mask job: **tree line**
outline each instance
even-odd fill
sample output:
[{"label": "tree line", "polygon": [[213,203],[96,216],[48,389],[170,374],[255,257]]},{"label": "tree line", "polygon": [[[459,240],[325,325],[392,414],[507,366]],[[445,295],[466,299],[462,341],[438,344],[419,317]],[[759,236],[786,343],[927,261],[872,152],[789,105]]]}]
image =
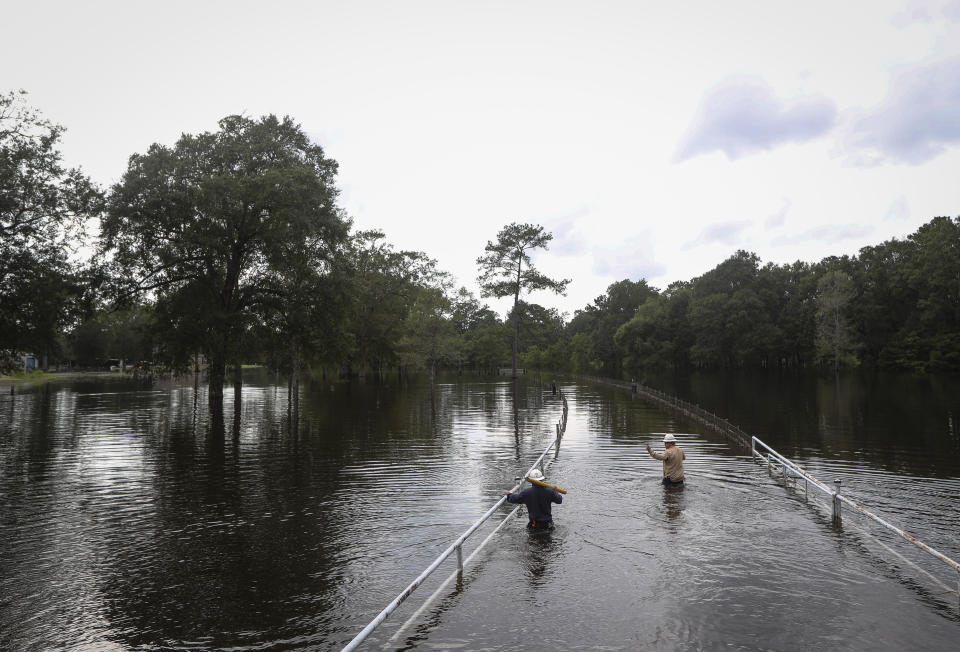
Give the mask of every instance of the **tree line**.
[{"label": "tree line", "polygon": [[817,263],[796,262],[789,265],[762,264],[756,254],[740,250],[701,277],[671,284],[662,291],[628,279],[611,285],[594,303],[577,312],[567,326],[572,362],[582,370],[619,378],[635,377],[655,369],[714,369],[751,367],[838,368],[864,365],[884,369],[920,372],[960,372],[960,218],[935,217],[908,237],[862,248],[857,256],[827,257]]},{"label": "tree line", "polygon": [[[478,371],[510,366],[631,378],[656,368],[799,367],[867,365],[924,371],[960,370],[960,221],[938,216],[907,238],[862,249],[857,257],[832,257],[815,264],[763,265],[754,253],[739,251],[705,275],[658,290],[643,281],[621,280],[571,317],[523,299],[532,290],[563,293],[571,280],[547,278],[531,264],[531,251],[547,248],[552,236],[537,224],[506,224],[477,259],[480,298],[460,286],[424,252],[398,250],[377,230],[358,231],[337,202],[336,164],[291,118],[226,116],[215,131],[183,136],[172,146],[157,144],[130,157],[124,176],[111,189],[101,189],[79,170],[64,168],[58,146],[63,130],[29,107],[22,92],[0,96],[0,359],[15,368],[19,351],[90,368],[111,357],[176,371],[189,369],[203,354],[213,400],[232,382],[238,384],[243,363],[262,363],[287,374],[295,385],[303,373],[330,373],[347,376],[447,369]],[[512,297],[512,310],[502,319],[481,299]]]},{"label": "tree line", "polygon": [[[68,360],[84,368],[112,358],[183,371],[204,357],[212,399],[222,396],[224,384],[239,383],[243,363],[263,363],[289,374],[295,385],[303,372],[318,369],[344,375],[384,374],[389,370],[428,369],[432,375],[439,366],[488,370],[516,359],[520,320],[514,319],[512,346],[509,325],[422,252],[398,250],[377,230],[357,231],[337,203],[336,164],[291,118],[227,116],[212,133],[185,134],[172,146],[153,144],[146,152],[133,154],[120,181],[107,191],[97,187],[82,171],[65,169],[58,147],[63,129],[27,106],[23,92],[0,95],[0,356],[9,368],[17,367],[17,353],[32,352],[47,361]],[[509,224],[477,261],[484,296],[513,296],[517,306],[522,292],[546,288],[562,291],[568,281],[552,281],[531,266],[529,251],[546,245],[552,237],[537,225]]]}]

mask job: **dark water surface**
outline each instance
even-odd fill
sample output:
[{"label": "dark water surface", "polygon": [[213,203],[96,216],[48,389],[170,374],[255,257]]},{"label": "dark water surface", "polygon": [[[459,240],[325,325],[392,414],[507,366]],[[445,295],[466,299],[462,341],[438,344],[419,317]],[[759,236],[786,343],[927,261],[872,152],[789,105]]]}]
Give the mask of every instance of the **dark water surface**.
[{"label": "dark water surface", "polygon": [[[59,380],[12,395],[0,388],[0,650],[328,650],[341,648],[490,506],[550,443],[562,406],[549,390],[522,380],[516,403],[509,380],[471,377],[442,378],[431,393],[425,384],[312,385],[301,390],[300,414],[291,413],[284,380],[258,372],[248,375],[239,407],[229,397],[220,418],[209,413],[204,386],[185,381]],[[616,388],[560,378],[570,404],[569,428],[547,477],[570,492],[554,511],[557,527],[551,534],[532,536],[514,519],[422,616],[410,617],[455,566],[448,561],[368,640],[363,649],[858,650],[957,650],[960,632],[955,572],[863,519],[846,514],[842,530],[832,527],[826,503],[775,481],[739,445]],[[954,559],[960,559],[960,381],[947,379],[856,376],[839,380],[775,376],[665,380],[658,386],[728,417],[827,481],[841,477],[850,496]],[[659,466],[642,447],[674,432],[686,453],[687,484],[681,491],[659,485]],[[499,514],[468,541],[467,553],[502,519]]]}]

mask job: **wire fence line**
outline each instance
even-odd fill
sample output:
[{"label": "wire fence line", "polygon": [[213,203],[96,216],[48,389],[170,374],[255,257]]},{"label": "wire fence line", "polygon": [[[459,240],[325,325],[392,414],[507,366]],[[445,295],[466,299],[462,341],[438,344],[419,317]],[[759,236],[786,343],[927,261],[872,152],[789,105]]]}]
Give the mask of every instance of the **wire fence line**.
[{"label": "wire fence line", "polygon": [[581,376],[593,382],[630,390],[634,393],[640,395],[704,424],[723,435],[734,440],[746,448],[751,448],[751,436],[725,418],[712,413],[698,405],[683,400],[656,389],[637,383],[632,383],[594,376]]},{"label": "wire fence line", "polygon": [[[451,555],[456,554],[457,568],[453,575],[446,580],[404,624],[390,640],[394,640],[409,624],[413,622],[454,578],[462,577],[464,568],[507,522],[518,512],[520,505],[513,509],[490,534],[484,539],[467,559],[463,560],[463,543],[506,502],[506,496],[502,496],[488,511],[462,534],[361,631],[343,648],[341,652],[348,652],[354,650],[380,625]],[[561,440],[566,430],[568,411],[567,398],[561,390],[558,395],[562,405],[561,419],[556,423],[556,435],[550,444],[518,481],[511,489],[511,493],[517,491],[534,469],[545,470],[556,457]],[[551,450],[555,451],[553,458],[547,458]]]}]

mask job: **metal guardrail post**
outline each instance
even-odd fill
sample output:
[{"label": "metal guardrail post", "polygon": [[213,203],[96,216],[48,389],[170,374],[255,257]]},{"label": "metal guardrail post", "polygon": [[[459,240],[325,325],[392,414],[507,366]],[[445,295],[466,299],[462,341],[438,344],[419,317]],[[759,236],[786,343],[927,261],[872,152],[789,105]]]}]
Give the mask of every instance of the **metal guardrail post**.
[{"label": "metal guardrail post", "polygon": [[841,508],[840,491],[842,480],[838,479],[834,479],[836,489],[833,498],[833,506],[832,517],[834,525],[841,525],[842,521]]}]

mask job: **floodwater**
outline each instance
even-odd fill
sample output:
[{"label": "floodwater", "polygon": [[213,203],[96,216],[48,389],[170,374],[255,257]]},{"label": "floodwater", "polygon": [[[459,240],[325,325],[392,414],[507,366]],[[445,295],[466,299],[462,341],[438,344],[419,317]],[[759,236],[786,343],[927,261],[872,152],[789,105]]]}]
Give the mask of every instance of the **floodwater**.
[{"label": "floodwater", "polygon": [[[298,413],[292,411],[284,379],[256,370],[248,374],[239,406],[229,393],[221,416],[210,415],[204,387],[189,379],[148,383],[116,379],[64,380],[0,395],[0,650],[337,650],[344,646],[510,487],[550,443],[562,410],[559,399],[532,378],[520,381],[516,401],[510,380],[486,377],[442,377],[432,391],[424,384],[312,384],[301,389]],[[530,535],[522,518],[511,519],[465,570],[419,615],[416,610],[456,567],[448,560],[363,644],[362,649],[483,650],[795,650],[956,650],[960,632],[956,572],[864,518],[845,512],[842,528],[832,526],[827,501],[771,476],[738,444],[617,388],[558,377],[570,405],[567,432],[547,471],[548,480],[569,490],[562,505],[554,506],[555,531]],[[847,495],[952,558],[960,560],[960,381],[896,377],[806,379],[772,377],[689,378],[660,386],[738,423],[827,482],[840,477]],[[643,448],[674,432],[686,454],[687,487],[667,490],[659,484],[660,466]],[[506,506],[466,542],[464,558],[508,513]]]}]

